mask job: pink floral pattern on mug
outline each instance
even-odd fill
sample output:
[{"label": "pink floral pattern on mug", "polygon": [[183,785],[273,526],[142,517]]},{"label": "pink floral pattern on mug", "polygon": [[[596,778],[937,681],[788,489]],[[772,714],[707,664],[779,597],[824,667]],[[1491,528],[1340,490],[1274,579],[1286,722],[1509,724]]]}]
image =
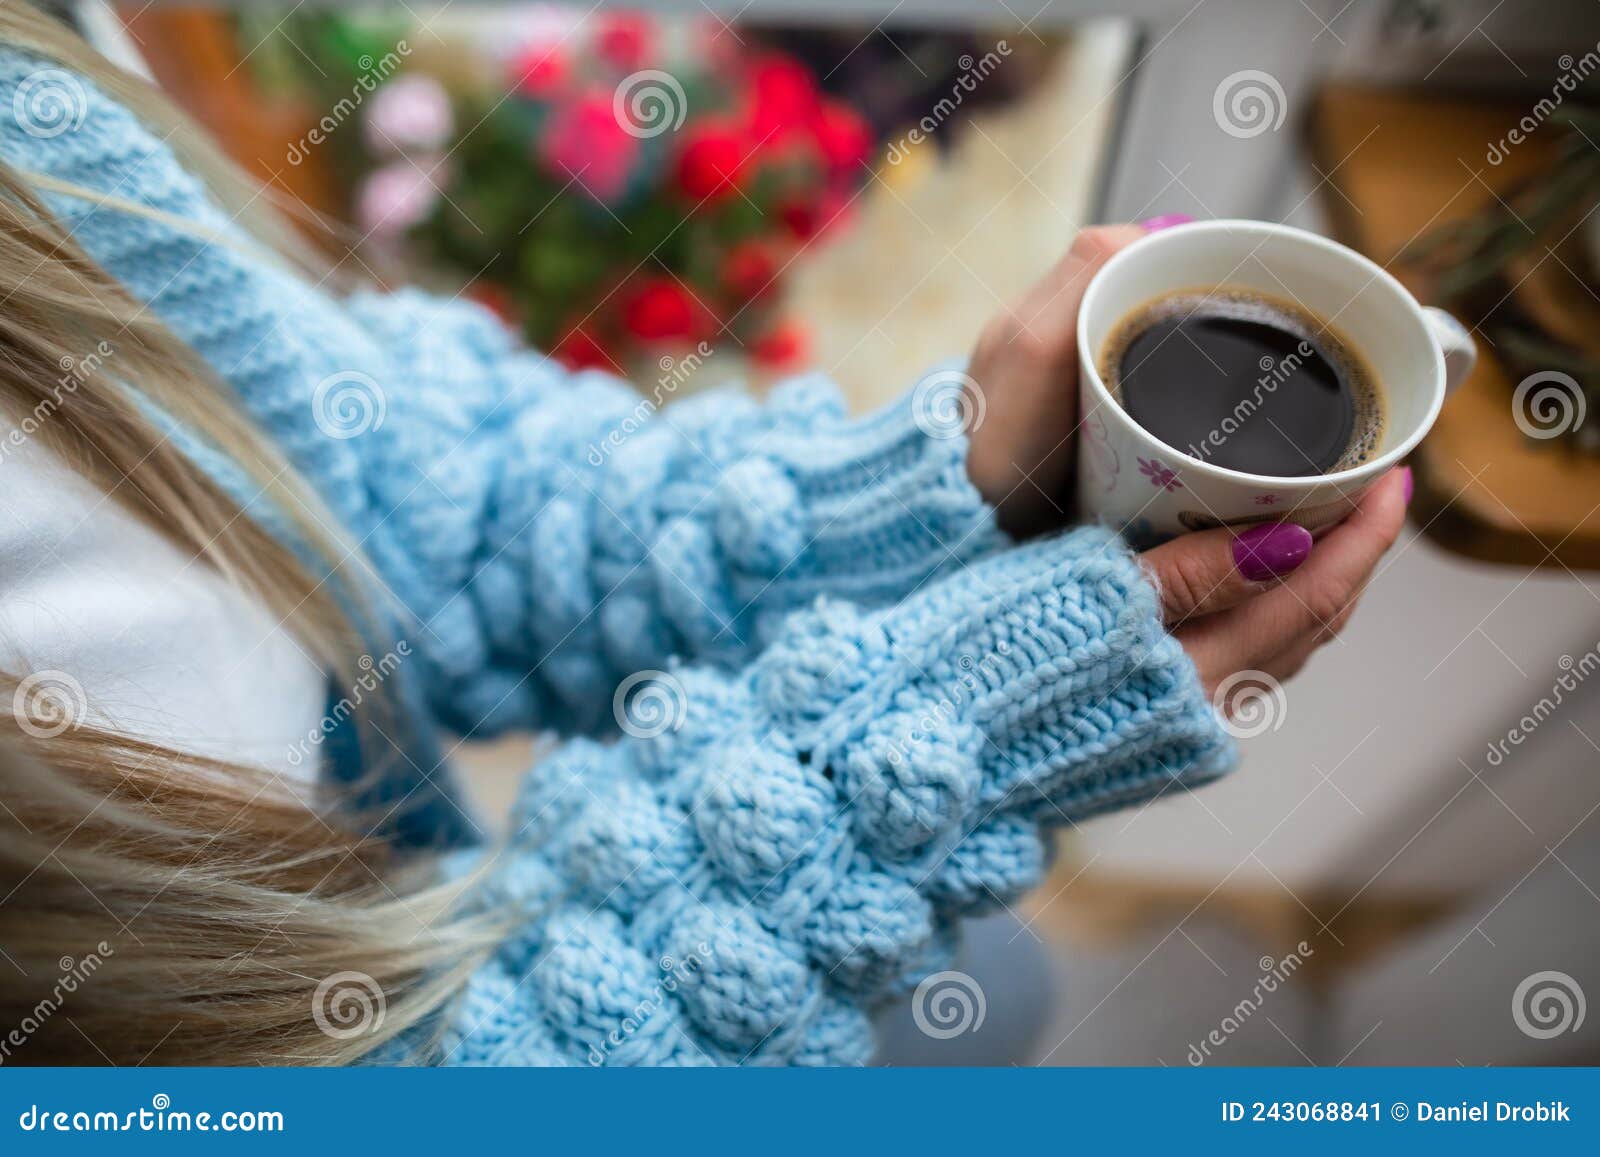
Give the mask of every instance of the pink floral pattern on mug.
[{"label": "pink floral pattern on mug", "polygon": [[1178,478],[1176,472],[1166,466],[1158,459],[1146,459],[1139,457],[1138,461],[1141,473],[1151,480],[1151,484],[1169,492],[1184,488]]},{"label": "pink floral pattern on mug", "polygon": [[1274,506],[1278,501],[1278,495],[1274,494],[1264,494],[1255,496],[1254,501],[1255,505],[1268,506]]}]

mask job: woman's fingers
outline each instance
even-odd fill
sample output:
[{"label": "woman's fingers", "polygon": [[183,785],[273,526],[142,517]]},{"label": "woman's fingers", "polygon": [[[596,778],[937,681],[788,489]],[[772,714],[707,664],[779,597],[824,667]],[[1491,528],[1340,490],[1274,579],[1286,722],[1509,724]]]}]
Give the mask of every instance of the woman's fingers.
[{"label": "woman's fingers", "polygon": [[1188,622],[1177,634],[1209,689],[1232,673],[1244,669],[1275,670],[1285,657],[1292,657],[1291,671],[1343,626],[1385,551],[1391,546],[1403,525],[1406,500],[1405,481],[1400,471],[1392,471],[1366,494],[1351,517],[1319,541],[1304,564],[1275,588],[1223,612]]},{"label": "woman's fingers", "polygon": [[1118,251],[1144,235],[1144,231],[1137,225],[1108,225],[1086,228],[1078,233],[1069,250],[1046,275],[1028,293],[1016,311],[1023,326],[1030,332],[1055,336],[1066,348],[1069,356],[1075,356],[1077,316],[1087,286],[1101,267]]},{"label": "woman's fingers", "polygon": [[1406,483],[1403,470],[1392,470],[1362,497],[1354,513],[1319,542],[1309,562],[1262,603],[1263,618],[1269,621],[1280,642],[1286,645],[1300,636],[1334,630],[1340,617],[1365,589],[1384,553],[1392,546],[1404,524],[1406,505]]},{"label": "woman's fingers", "polygon": [[1253,527],[1237,536],[1227,528],[1188,534],[1142,554],[1141,563],[1160,592],[1165,622],[1172,627],[1191,618],[1229,610],[1299,568],[1310,555],[1314,540],[1306,529],[1291,523],[1275,523]]},{"label": "woman's fingers", "polygon": [[973,409],[986,419],[969,430],[968,474],[985,499],[996,506],[1002,528],[1022,538],[1065,522],[1073,504],[1078,365],[1076,334],[1078,309],[1090,280],[1115,251],[1143,234],[1136,226],[1109,226],[1084,230],[1058,264],[1021,298],[986,323],[967,367],[968,389],[977,395]]},{"label": "woman's fingers", "polygon": [[1314,650],[1341,629],[1383,555],[1405,524],[1405,481],[1394,469],[1364,496],[1351,516],[1319,540],[1306,562],[1273,589],[1224,612],[1187,623],[1177,635],[1209,686],[1246,666],[1266,672],[1279,656]]}]

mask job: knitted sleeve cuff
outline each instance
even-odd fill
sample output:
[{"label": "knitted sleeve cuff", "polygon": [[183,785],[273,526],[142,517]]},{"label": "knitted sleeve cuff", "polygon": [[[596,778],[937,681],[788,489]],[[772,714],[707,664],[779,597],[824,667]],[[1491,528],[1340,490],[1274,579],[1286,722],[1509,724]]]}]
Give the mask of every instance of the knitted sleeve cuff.
[{"label": "knitted sleeve cuff", "polygon": [[945,568],[988,554],[1008,543],[989,507],[966,475],[967,437],[960,427],[943,424],[921,386],[866,417],[848,417],[838,388],[820,374],[795,379],[776,388],[765,405],[741,421],[730,425],[727,398],[688,400],[660,416],[690,444],[719,464],[709,516],[700,532],[681,524],[656,547],[668,574],[692,577],[697,598],[666,596],[669,607],[682,602],[690,622],[722,592],[729,601],[718,618],[737,623],[740,641],[766,641],[788,612],[826,595],[873,607],[901,598]]},{"label": "knitted sleeve cuff", "polygon": [[[632,673],[664,667],[670,655],[731,668],[779,635],[787,615],[823,596],[876,607],[906,596],[939,572],[996,550],[1007,542],[966,472],[967,439],[957,429],[950,437],[921,420],[915,393],[863,418],[848,417],[837,388],[819,376],[792,380],[761,401],[736,392],[701,393],[660,408],[603,374],[568,374],[522,353],[524,392],[508,404],[482,558],[472,586],[506,671],[552,656],[538,668],[566,702],[568,721],[598,704],[603,723],[613,690]],[[517,613],[490,612],[489,601]]]},{"label": "knitted sleeve cuff", "polygon": [[[913,390],[867,416],[847,419],[836,387],[821,377],[802,378],[775,390],[772,405],[782,417],[756,458],[735,470],[734,485],[755,474],[766,474],[800,517],[785,519],[782,501],[749,514],[738,538],[751,545],[790,531],[786,523],[797,521],[798,538],[780,578],[793,598],[808,601],[820,593],[872,604],[900,597],[949,564],[978,557],[1006,542],[967,473],[968,438],[959,418],[959,402],[946,397],[954,387],[950,369],[935,369]],[[756,550],[742,561],[768,567],[786,552]]]},{"label": "knitted sleeve cuff", "polygon": [[[996,555],[957,570],[891,610],[865,617],[843,607],[823,608],[792,622],[785,642],[757,664],[756,678],[770,709],[814,760],[838,768],[856,805],[877,815],[875,837],[886,851],[905,852],[937,840],[979,817],[1006,811],[1045,822],[1068,822],[1220,775],[1232,758],[1232,747],[1183,648],[1164,632],[1156,594],[1126,546],[1103,529],[1086,528]],[[830,663],[825,692],[811,684]]]},{"label": "knitted sleeve cuff", "polygon": [[579,740],[542,765],[525,786],[513,820],[514,841],[490,879],[485,900],[501,913],[525,913],[527,922],[472,979],[444,1038],[448,1063],[689,1064],[726,1063],[863,1064],[873,1050],[868,1010],[949,963],[958,917],[1037,883],[1046,865],[1041,829],[1221,773],[1231,754],[1183,652],[1162,634],[1154,595],[1127,551],[1100,531],[1081,531],[978,562],[886,612],[829,601],[790,619],[780,639],[740,677],[687,668],[661,676],[622,706],[628,738],[612,746]]},{"label": "knitted sleeve cuff", "polygon": [[491,730],[531,717],[576,731],[610,730],[612,692],[633,673],[665,667],[670,656],[731,667],[745,661],[780,629],[784,616],[824,594],[872,607],[903,597],[941,569],[992,550],[1004,541],[981,497],[966,476],[966,437],[937,424],[932,400],[912,394],[866,418],[849,417],[837,388],[818,375],[791,380],[761,400],[734,390],[681,396],[676,376],[640,390],[598,371],[572,372],[515,342],[477,306],[406,293],[355,296],[346,306],[377,341],[405,353],[407,370],[430,382],[457,372],[467,379],[454,389],[413,391],[390,400],[388,421],[359,447],[377,456],[396,443],[411,460],[398,473],[386,459],[369,462],[375,487],[394,474],[398,491],[387,530],[403,533],[425,572],[466,595],[447,599],[432,629],[468,640],[477,628],[486,647],[451,646],[440,660],[449,724]]}]

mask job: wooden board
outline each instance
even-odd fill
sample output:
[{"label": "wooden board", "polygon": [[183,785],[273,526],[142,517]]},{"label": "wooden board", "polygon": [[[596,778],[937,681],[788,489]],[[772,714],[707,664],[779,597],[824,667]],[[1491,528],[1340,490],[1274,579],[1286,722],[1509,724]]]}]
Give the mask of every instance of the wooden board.
[{"label": "wooden board", "polygon": [[[1313,122],[1312,144],[1321,174],[1330,174],[1325,200],[1337,237],[1387,267],[1426,302],[1430,286],[1404,261],[1408,247],[1437,224],[1469,217],[1495,202],[1496,195],[1549,163],[1559,129],[1541,126],[1523,144],[1510,146],[1500,164],[1490,164],[1490,151],[1528,111],[1527,106],[1335,86],[1322,93]],[[1536,566],[1600,567],[1600,458],[1581,453],[1567,444],[1527,439],[1512,419],[1514,385],[1479,332],[1479,369],[1447,403],[1436,428],[1413,457],[1418,489],[1412,513],[1432,539],[1459,553],[1491,561]],[[1590,292],[1569,270],[1542,253],[1535,255],[1537,292],[1588,310]]]}]

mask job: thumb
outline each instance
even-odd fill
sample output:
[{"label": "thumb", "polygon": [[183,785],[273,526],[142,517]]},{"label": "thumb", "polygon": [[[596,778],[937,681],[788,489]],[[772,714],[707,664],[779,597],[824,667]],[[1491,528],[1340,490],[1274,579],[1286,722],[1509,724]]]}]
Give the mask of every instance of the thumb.
[{"label": "thumb", "polygon": [[1187,534],[1144,553],[1139,561],[1159,591],[1166,623],[1170,626],[1192,617],[1231,608],[1294,570],[1304,562],[1313,547],[1313,537],[1307,530],[1293,523],[1274,523],[1255,526],[1237,535],[1227,528]]},{"label": "thumb", "polygon": [[1027,327],[1043,334],[1060,334],[1075,342],[1077,317],[1088,284],[1103,265],[1121,249],[1144,236],[1144,230],[1135,225],[1092,226],[1079,231],[1068,252],[1030,292],[1021,309],[1022,316],[1029,319]]}]

